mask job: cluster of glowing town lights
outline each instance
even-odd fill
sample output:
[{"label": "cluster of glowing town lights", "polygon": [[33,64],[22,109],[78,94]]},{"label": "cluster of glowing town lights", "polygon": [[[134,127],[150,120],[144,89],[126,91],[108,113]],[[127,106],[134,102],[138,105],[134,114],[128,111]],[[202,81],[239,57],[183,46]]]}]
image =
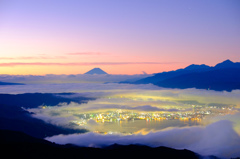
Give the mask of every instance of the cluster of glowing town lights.
[{"label": "cluster of glowing town lights", "polygon": [[[84,119],[79,120],[81,121],[72,121],[76,124],[80,126],[86,125],[88,120],[94,120],[94,121],[99,123],[110,122],[118,122],[121,124],[122,121],[127,121],[132,120],[130,121],[139,120],[146,120],[147,122],[152,121],[158,121],[169,120],[173,120],[190,121],[188,120],[200,122],[201,120],[201,118],[195,117],[174,117],[170,115],[167,115],[167,117],[163,117],[158,114],[153,113],[151,116],[148,116],[147,113],[140,113],[139,116],[131,117],[130,115],[126,114],[121,114],[122,112],[122,110],[115,111],[119,113],[119,116],[114,118],[111,118],[111,113],[106,113],[106,115],[102,114],[101,113],[96,115],[96,117],[93,117],[93,116],[86,120]],[[132,113],[133,115],[133,112]]]},{"label": "cluster of glowing town lights", "polygon": [[[192,121],[193,122],[201,122],[203,118],[204,119],[206,115],[221,115],[232,114],[236,113],[237,110],[235,110],[231,107],[219,107],[213,106],[205,107],[192,105],[193,109],[188,111],[182,112],[182,109],[177,109],[180,111],[176,112],[168,112],[164,111],[160,112],[161,111],[155,112],[148,112],[142,111],[144,112],[136,111],[134,114],[132,110],[124,109],[114,109],[101,112],[98,109],[98,113],[88,112],[90,113],[84,112],[86,113],[78,113],[78,111],[74,110],[67,110],[68,115],[69,117],[69,114],[75,115],[79,117],[79,119],[73,121],[69,121],[79,126],[83,126],[88,125],[88,120],[93,120],[98,123],[112,122],[121,124],[124,121],[145,120],[148,122],[153,121],[174,120],[178,120],[186,122]],[[53,109],[53,110],[57,107],[45,106],[41,106],[42,109]],[[61,111],[61,108],[60,110],[57,111]],[[78,116],[80,115],[81,117]]]}]

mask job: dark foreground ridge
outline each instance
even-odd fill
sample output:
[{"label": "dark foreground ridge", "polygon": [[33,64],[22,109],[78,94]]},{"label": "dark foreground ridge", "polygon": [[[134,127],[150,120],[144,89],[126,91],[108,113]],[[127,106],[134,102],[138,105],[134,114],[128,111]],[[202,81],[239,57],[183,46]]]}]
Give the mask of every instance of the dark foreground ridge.
[{"label": "dark foreground ridge", "polygon": [[60,103],[66,103],[75,102],[80,104],[85,103],[89,100],[93,100],[91,98],[81,97],[74,97],[70,98],[73,93],[28,93],[24,94],[18,94],[14,95],[8,94],[0,94],[0,129],[5,129],[24,132],[29,135],[39,138],[44,138],[47,136],[51,136],[59,134],[63,134],[82,133],[88,130],[84,130],[65,128],[61,127],[47,123],[39,119],[31,117],[33,115],[24,109],[29,108],[35,108],[42,105],[52,106],[56,106]]},{"label": "dark foreground ridge", "polygon": [[[54,143],[49,142],[45,140],[32,137],[20,132],[5,130],[0,130],[0,137],[1,155],[7,158],[15,158],[17,154],[17,158],[24,157],[25,159],[30,158],[40,159],[53,158],[61,159],[64,158],[72,159],[77,158],[87,158],[94,159],[98,158],[102,159],[123,158],[148,158],[171,159],[197,159],[201,157],[201,156],[191,151],[187,150],[178,150],[170,148],[165,147],[161,147],[153,148],[147,146],[133,145],[129,145],[125,146],[116,144],[102,149],[98,148],[79,147],[72,145],[58,145]],[[217,157],[211,156],[209,158],[215,158]]]}]

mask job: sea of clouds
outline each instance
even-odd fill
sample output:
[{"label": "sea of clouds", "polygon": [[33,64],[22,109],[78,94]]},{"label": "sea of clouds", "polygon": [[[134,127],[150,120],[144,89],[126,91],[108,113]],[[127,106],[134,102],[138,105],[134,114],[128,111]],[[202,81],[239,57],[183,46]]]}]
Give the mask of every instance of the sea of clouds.
[{"label": "sea of clouds", "polygon": [[[67,125],[69,121],[76,120],[76,117],[65,114],[58,116],[55,110],[82,111],[88,111],[100,109],[108,109],[112,108],[145,111],[163,111],[167,109],[167,111],[187,111],[191,105],[201,104],[206,105],[210,104],[221,105],[230,105],[235,107],[234,110],[239,111],[240,105],[240,90],[235,90],[231,92],[193,89],[167,89],[158,87],[151,84],[143,85],[121,84],[116,83],[90,82],[78,82],[40,83],[33,83],[28,78],[28,84],[22,85],[0,86],[0,93],[18,94],[25,93],[55,93],[72,92],[77,94],[64,95],[69,98],[80,96],[97,98],[96,100],[83,104],[72,103],[68,104],[63,103],[48,109],[34,109],[28,110],[36,113],[32,116],[53,124],[61,126]],[[231,114],[212,117],[205,120],[202,126],[184,127],[180,128],[176,127],[162,130],[151,130],[146,133],[140,133],[131,135],[115,134],[110,134],[104,135],[91,132],[83,134],[61,135],[46,138],[47,140],[62,144],[70,143],[82,146],[103,147],[116,143],[125,145],[130,144],[141,144],[154,147],[159,146],[165,146],[180,149],[186,148],[203,155],[214,155],[227,158],[240,156],[240,113]],[[176,106],[181,106],[183,109],[176,109]],[[90,120],[88,124],[97,124]],[[11,80],[7,82],[17,82],[17,80]],[[164,107],[168,104],[169,108]],[[76,77],[67,77],[71,79]]]},{"label": "sea of clouds", "polygon": [[109,134],[105,135],[91,132],[83,134],[59,135],[45,138],[46,140],[60,144],[65,144],[69,143],[81,146],[92,147],[103,147],[111,145],[116,143],[121,145],[138,144],[145,145],[153,147],[164,146],[179,149],[188,149],[205,156],[209,155],[213,155],[225,158],[236,157],[240,157],[240,137],[233,128],[233,123],[227,120],[222,120],[203,127],[204,126],[199,126],[180,128],[170,128],[158,131],[153,132],[149,132],[144,135],[140,133],[132,135],[113,134]]}]

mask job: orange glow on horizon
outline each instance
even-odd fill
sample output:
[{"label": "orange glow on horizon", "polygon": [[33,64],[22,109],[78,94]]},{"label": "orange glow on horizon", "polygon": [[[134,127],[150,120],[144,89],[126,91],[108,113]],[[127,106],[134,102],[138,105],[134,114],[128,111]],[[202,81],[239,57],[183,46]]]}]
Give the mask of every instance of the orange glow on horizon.
[{"label": "orange glow on horizon", "polygon": [[80,66],[69,66],[61,65],[63,66],[49,65],[50,66],[46,65],[41,66],[35,65],[11,66],[13,67],[0,67],[0,74],[19,75],[36,75],[57,74],[67,74],[65,75],[74,74],[83,74],[88,71],[96,67],[100,68],[109,74],[124,74],[128,75],[139,74],[144,74],[144,72],[148,74],[159,73],[159,72],[175,70],[184,67],[186,67],[182,64],[144,64],[127,64],[125,65],[113,65],[115,66],[109,65],[100,65]]}]

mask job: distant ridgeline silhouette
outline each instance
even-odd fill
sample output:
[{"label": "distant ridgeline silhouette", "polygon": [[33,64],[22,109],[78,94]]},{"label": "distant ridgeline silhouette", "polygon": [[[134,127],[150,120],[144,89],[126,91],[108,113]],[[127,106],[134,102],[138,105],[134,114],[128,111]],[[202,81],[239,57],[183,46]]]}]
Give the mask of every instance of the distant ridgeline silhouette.
[{"label": "distant ridgeline silhouette", "polygon": [[235,63],[229,60],[227,60],[212,67],[203,64],[201,65],[196,65],[194,64],[190,65],[183,69],[179,69],[174,71],[165,72],[154,74],[153,76],[141,79],[131,83],[134,84],[147,84],[151,83],[158,86],[162,87],[171,88],[178,88],[183,89],[187,88],[208,89],[219,91],[224,91],[222,90],[231,91],[235,89],[240,89],[240,62],[235,62]]},{"label": "distant ridgeline silhouette", "polygon": [[3,82],[0,81],[0,85],[25,85],[21,83],[15,83]]},{"label": "distant ridgeline silhouette", "polygon": [[85,73],[86,74],[92,74],[90,75],[99,74],[108,74],[106,72],[99,68],[95,68]]}]

